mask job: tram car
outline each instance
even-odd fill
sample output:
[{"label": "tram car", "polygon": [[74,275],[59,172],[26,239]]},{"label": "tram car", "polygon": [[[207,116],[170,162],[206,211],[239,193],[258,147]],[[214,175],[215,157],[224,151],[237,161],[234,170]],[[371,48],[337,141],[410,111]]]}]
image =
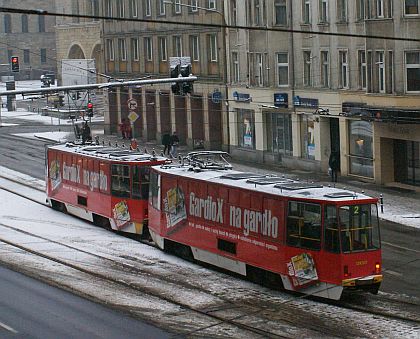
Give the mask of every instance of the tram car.
[{"label": "tram car", "polygon": [[148,215],[149,177],[151,166],[167,163],[167,158],[134,150],[95,144],[81,144],[70,142],[62,145],[49,146],[46,150],[46,182],[47,200],[53,209],[65,212],[87,220],[105,228],[136,234],[142,236],[148,236],[147,223]]},{"label": "tram car", "polygon": [[376,294],[382,281],[381,266],[381,247],[377,207],[377,199],[352,191],[289,179],[284,177],[234,171],[228,163],[224,152],[196,152],[188,155],[180,165],[153,166],[150,174],[149,229],[152,238],[160,248],[197,261],[207,263],[249,278],[259,283],[274,282],[280,288],[329,299],[339,300],[345,290],[363,289]]}]

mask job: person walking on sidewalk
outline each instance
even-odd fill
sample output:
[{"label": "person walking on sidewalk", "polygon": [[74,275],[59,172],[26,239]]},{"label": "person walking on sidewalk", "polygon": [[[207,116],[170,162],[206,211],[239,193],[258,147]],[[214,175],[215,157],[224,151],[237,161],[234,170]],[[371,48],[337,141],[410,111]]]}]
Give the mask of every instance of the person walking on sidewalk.
[{"label": "person walking on sidewalk", "polygon": [[169,155],[171,148],[171,137],[169,133],[167,132],[165,132],[162,137],[162,144],[164,147],[163,154],[165,155]]},{"label": "person walking on sidewalk", "polygon": [[170,154],[174,159],[177,155],[177,151],[179,144],[180,141],[178,136],[176,132],[177,131],[174,131],[170,138],[171,149]]},{"label": "person walking on sidewalk", "polygon": [[331,178],[332,182],[337,182],[337,173],[339,169],[339,156],[337,151],[332,151],[329,158],[329,166],[331,174]]}]

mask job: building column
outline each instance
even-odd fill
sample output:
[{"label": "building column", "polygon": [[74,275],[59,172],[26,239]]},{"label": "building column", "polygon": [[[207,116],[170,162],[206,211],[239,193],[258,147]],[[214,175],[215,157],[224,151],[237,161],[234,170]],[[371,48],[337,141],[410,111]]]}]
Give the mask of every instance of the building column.
[{"label": "building column", "polygon": [[341,171],[341,175],[346,176],[348,175],[349,171],[350,160],[349,157],[350,152],[349,145],[349,138],[347,124],[347,119],[339,119],[340,133],[340,159]]},{"label": "building column", "polygon": [[210,135],[210,128],[209,113],[208,100],[209,96],[208,93],[203,93],[202,99],[203,101],[203,106],[202,104],[203,110],[203,114],[204,134],[204,138],[205,136],[204,142],[205,148],[208,149],[211,144]]},{"label": "building column", "polygon": [[300,115],[295,113],[292,113],[292,132],[293,152],[293,157],[298,158],[302,157],[302,147],[301,132]]}]

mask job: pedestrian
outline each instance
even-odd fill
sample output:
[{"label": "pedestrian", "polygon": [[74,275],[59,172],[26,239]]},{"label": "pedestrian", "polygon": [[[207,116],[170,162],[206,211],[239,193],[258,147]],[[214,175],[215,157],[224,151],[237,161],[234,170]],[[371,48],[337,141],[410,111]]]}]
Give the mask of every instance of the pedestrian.
[{"label": "pedestrian", "polygon": [[332,151],[329,158],[329,166],[331,174],[331,178],[332,182],[337,182],[337,173],[340,167],[339,164],[339,155],[337,151]]},{"label": "pedestrian", "polygon": [[177,151],[179,144],[180,141],[178,136],[176,132],[177,131],[174,131],[170,138],[170,142],[171,148],[170,154],[172,157],[176,157],[177,155]]},{"label": "pedestrian", "polygon": [[132,138],[132,128],[130,123],[127,119],[125,123],[126,124],[125,128],[126,134],[126,139],[127,139],[131,140]]},{"label": "pedestrian", "polygon": [[167,132],[165,132],[162,136],[162,144],[164,147],[163,154],[165,155],[169,155],[171,147],[171,137],[169,133]]},{"label": "pedestrian", "polygon": [[82,129],[82,144],[85,144],[87,140],[88,141],[92,141],[91,131],[87,121],[85,121],[85,122]]},{"label": "pedestrian", "polygon": [[127,132],[126,129],[126,120],[124,117],[119,125],[119,127],[122,137],[122,139],[126,139]]}]

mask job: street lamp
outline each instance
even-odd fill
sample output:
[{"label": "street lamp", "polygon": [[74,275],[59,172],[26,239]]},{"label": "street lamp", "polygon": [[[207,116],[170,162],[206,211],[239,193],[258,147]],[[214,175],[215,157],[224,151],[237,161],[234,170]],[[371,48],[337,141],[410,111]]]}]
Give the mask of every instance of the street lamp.
[{"label": "street lamp", "polygon": [[[215,13],[221,16],[223,27],[222,36],[223,34],[223,60],[224,67],[223,74],[223,78],[225,89],[225,101],[226,113],[227,135],[227,151],[230,152],[230,135],[229,114],[229,110],[227,76],[228,73],[227,68],[227,62],[226,29],[227,25],[224,12],[219,11],[214,8],[207,8],[199,6],[184,4],[180,2],[175,4],[173,0],[162,1],[165,4],[169,4],[174,6],[178,6],[190,8]],[[222,0],[222,4],[225,2]],[[223,104],[222,109],[223,111]]]}]

